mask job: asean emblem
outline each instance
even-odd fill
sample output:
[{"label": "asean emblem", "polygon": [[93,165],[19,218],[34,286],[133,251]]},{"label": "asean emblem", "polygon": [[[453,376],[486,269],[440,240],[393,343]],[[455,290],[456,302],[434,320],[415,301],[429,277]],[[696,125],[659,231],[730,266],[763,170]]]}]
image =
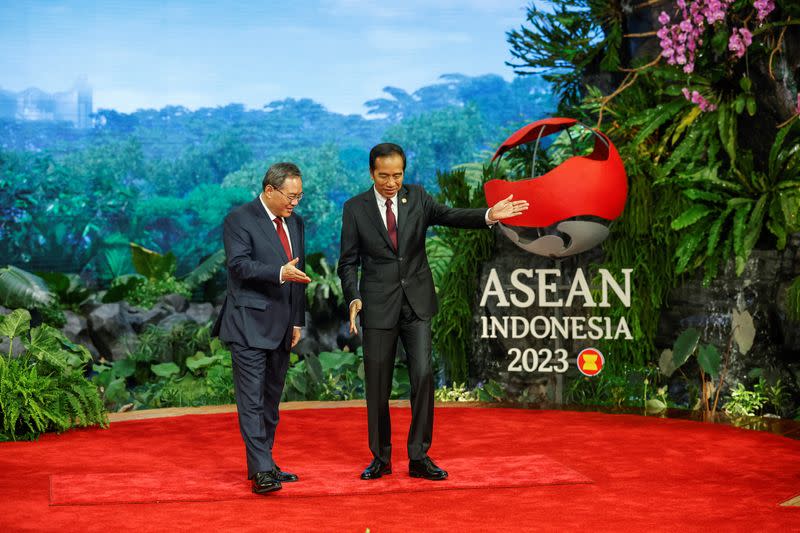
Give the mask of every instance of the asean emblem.
[{"label": "asean emblem", "polygon": [[[624,166],[617,150],[606,135],[598,130],[584,126],[594,135],[594,148],[588,155],[574,155],[541,176],[515,181],[496,179],[488,181],[483,187],[489,207],[513,193],[515,200],[527,200],[531,207],[521,214],[498,223],[500,230],[517,246],[529,252],[556,259],[588,251],[609,236],[608,223],[619,217],[623,211],[627,197],[628,185]],[[533,169],[535,169],[536,154],[542,138],[580,124],[577,120],[568,118],[548,118],[531,123],[515,132],[503,142],[494,155],[493,162],[512,148],[535,141]]]},{"label": "asean emblem", "polygon": [[601,372],[604,365],[604,356],[600,351],[594,348],[587,348],[580,352],[577,358],[577,367],[582,374],[589,377],[595,376]]}]

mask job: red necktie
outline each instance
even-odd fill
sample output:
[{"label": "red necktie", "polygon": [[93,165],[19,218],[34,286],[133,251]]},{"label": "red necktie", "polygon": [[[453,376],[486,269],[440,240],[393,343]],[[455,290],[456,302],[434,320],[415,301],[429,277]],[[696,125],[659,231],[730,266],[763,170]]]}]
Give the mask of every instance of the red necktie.
[{"label": "red necktie", "polygon": [[393,245],[394,250],[397,251],[398,247],[397,227],[396,218],[392,209],[391,208],[393,204],[392,199],[386,199],[386,216],[387,228],[390,239]]},{"label": "red necktie", "polygon": [[277,217],[274,220],[276,226],[276,230],[279,238],[283,246],[285,252],[287,256],[291,261],[292,255],[291,249],[288,238],[283,226],[281,218]]}]

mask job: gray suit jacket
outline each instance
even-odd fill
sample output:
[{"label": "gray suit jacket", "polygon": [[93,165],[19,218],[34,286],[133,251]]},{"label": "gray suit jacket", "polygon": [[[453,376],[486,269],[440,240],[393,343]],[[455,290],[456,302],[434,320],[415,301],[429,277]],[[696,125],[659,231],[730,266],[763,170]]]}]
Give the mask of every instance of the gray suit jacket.
[{"label": "gray suit jacket", "polygon": [[[243,205],[229,213],[224,220],[223,235],[228,275],[227,294],[219,316],[211,332],[224,341],[261,349],[275,349],[283,343],[290,345],[292,326],[304,326],[305,314],[305,285],[291,282],[281,284],[279,278],[280,268],[290,260],[286,255],[273,224],[269,219],[258,196],[253,201]],[[304,227],[302,218],[296,214],[284,219],[288,231],[294,256],[300,258],[296,268],[304,270]]]},{"label": "gray suit jacket", "polygon": [[[341,251],[338,269],[346,303],[358,298],[362,300],[361,326],[365,328],[389,329],[398,323],[404,293],[418,318],[430,320],[437,310],[437,304],[432,275],[426,253],[425,242],[427,229],[433,225],[469,228],[487,228],[485,217],[486,209],[457,209],[441,205],[419,185],[404,185],[399,192],[396,203],[398,210],[398,252],[393,249],[379,210],[372,187],[344,203],[341,239]],[[360,283],[358,277],[359,267],[361,271]]]}]

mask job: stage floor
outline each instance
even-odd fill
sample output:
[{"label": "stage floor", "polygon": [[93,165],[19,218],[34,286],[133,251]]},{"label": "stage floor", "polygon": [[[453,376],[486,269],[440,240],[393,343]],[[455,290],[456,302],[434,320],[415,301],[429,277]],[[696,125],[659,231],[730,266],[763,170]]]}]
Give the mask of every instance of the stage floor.
[{"label": "stage floor", "polygon": [[246,480],[243,449],[233,406],[113,414],[110,428],[71,431],[61,435],[47,435],[37,442],[0,444],[0,530],[125,531],[201,530],[304,531],[524,531],[557,529],[602,531],[751,530],[800,531],[800,508],[789,504],[800,495],[800,441],[773,434],[693,421],[591,412],[516,409],[450,404],[437,409],[432,457],[451,474],[444,483],[409,478],[404,445],[410,414],[405,402],[395,402],[392,411],[394,438],[394,474],[368,483],[357,478],[370,459],[366,443],[366,413],[362,403],[300,403],[284,405],[274,453],[281,467],[299,474],[301,480],[267,496],[252,495]]}]

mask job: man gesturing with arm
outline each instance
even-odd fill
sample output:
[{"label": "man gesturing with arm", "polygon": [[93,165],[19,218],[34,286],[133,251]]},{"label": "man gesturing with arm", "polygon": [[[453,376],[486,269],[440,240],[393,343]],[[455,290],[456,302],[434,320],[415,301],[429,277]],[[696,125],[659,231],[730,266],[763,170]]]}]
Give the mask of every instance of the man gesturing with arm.
[{"label": "man gesturing with arm", "polygon": [[431,320],[437,309],[437,305],[432,276],[425,251],[425,237],[429,226],[438,225],[466,228],[487,228],[499,220],[521,214],[529,205],[524,201],[513,201],[511,196],[499,202],[491,209],[455,209],[439,204],[420,186],[403,184],[406,157],[401,147],[391,143],[381,143],[371,150],[369,159],[372,187],[347,201],[343,209],[341,251],[338,270],[345,298],[349,304],[351,332],[357,332],[356,318],[360,313],[364,352],[369,444],[374,459],[361,475],[362,479],[375,479],[391,473],[391,430],[388,403],[391,391],[394,362],[398,339],[402,341],[408,358],[412,417],[407,446],[410,476],[434,480],[446,479],[447,472],[438,467],[428,455],[433,433],[434,383],[431,362]]}]

